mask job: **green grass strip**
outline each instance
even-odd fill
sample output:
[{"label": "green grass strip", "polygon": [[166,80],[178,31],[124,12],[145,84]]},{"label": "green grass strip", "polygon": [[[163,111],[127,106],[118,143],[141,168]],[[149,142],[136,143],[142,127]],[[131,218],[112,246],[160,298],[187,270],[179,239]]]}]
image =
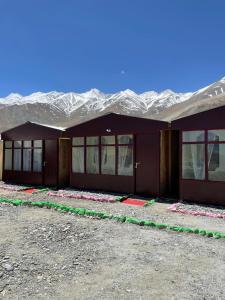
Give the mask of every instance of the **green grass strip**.
[{"label": "green grass strip", "polygon": [[151,206],[149,205],[155,204],[156,200],[157,199],[152,199],[148,201],[144,204],[144,207]]},{"label": "green grass strip", "polygon": [[36,194],[44,192],[49,191],[49,188],[41,188],[43,189],[38,189],[37,191],[32,193],[32,194]]},{"label": "green grass strip", "polygon": [[132,195],[130,194],[122,196],[117,196],[115,199],[116,201],[121,202],[130,197]]},{"label": "green grass strip", "polygon": [[102,219],[108,219],[123,223],[124,222],[133,224],[141,226],[146,226],[159,229],[163,229],[178,232],[183,232],[188,233],[195,234],[208,237],[213,237],[217,239],[221,238],[225,238],[225,233],[222,233],[213,231],[209,231],[201,229],[196,229],[185,227],[159,223],[148,220],[144,220],[132,217],[124,216],[121,215],[119,216],[93,210],[82,208],[78,208],[52,202],[45,202],[39,201],[41,202],[26,201],[18,199],[13,200],[2,198],[0,198],[0,203],[7,203],[15,206],[19,206],[23,205],[25,206],[40,207],[40,208],[44,207],[54,209],[61,212],[69,212],[78,215],[85,216],[89,216],[96,217]]},{"label": "green grass strip", "polygon": [[158,197],[154,198],[156,199],[152,199],[148,201],[146,201],[148,202],[144,204],[144,207],[146,207],[156,203],[159,199],[160,201],[160,198]]}]

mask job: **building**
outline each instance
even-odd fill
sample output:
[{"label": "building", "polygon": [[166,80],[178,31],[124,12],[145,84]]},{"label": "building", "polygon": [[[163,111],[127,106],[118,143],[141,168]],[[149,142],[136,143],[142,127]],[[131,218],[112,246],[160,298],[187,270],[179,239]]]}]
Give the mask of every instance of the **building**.
[{"label": "building", "polygon": [[69,183],[68,159],[69,141],[70,140],[63,138],[64,129],[30,122],[28,122],[6,131],[2,133],[2,138],[4,142],[3,149],[3,180],[9,182],[36,185],[57,186],[66,185]]},{"label": "building", "polygon": [[196,202],[225,205],[225,106],[222,106],[186,117],[178,119],[172,122],[171,127],[173,131],[179,133],[179,163],[180,167],[179,176],[180,199]]},{"label": "building", "polygon": [[0,182],[2,180],[2,176],[3,166],[3,142],[0,138]]},{"label": "building", "polygon": [[105,115],[66,129],[65,136],[71,138],[70,155],[70,186],[77,188],[129,193],[157,196],[168,193],[170,184],[169,162],[168,158],[169,154],[169,123],[160,121],[109,113]]}]

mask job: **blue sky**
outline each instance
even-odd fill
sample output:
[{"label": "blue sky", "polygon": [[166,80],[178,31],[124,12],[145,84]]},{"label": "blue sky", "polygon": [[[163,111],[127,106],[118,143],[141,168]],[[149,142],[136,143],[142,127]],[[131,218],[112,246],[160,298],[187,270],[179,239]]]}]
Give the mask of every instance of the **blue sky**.
[{"label": "blue sky", "polygon": [[73,91],[82,92],[96,87],[104,92],[114,92],[129,88],[139,93],[144,91],[153,90],[160,91],[168,88],[180,92],[196,90],[225,76],[225,0],[219,0],[50,0],[0,0],[0,98],[12,92],[16,92],[26,95],[33,92],[40,91],[46,92],[53,90],[68,92]]}]

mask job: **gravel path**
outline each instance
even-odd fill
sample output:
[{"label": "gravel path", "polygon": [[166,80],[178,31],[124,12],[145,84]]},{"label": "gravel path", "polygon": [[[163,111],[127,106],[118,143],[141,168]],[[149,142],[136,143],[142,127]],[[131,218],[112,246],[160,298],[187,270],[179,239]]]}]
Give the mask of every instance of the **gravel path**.
[{"label": "gravel path", "polygon": [[197,228],[214,231],[225,232],[225,220],[221,219],[215,219],[202,216],[183,215],[169,211],[168,208],[171,204],[161,203],[156,203],[147,207],[142,207],[126,205],[119,202],[117,203],[105,203],[88,200],[84,200],[65,198],[48,196],[46,192],[32,195],[22,192],[13,192],[0,189],[0,197],[6,197],[12,199],[19,199],[37,201],[49,201],[66,204],[72,206],[77,207],[81,207],[106,212],[116,215],[120,215],[133,216],[144,219],[174,225],[189,227],[193,228]]},{"label": "gravel path", "polygon": [[[225,298],[224,284],[225,280],[225,243],[223,239],[218,240],[197,236],[170,232],[141,227],[126,223],[122,224],[110,221],[87,218],[60,213],[56,211],[42,208],[5,206],[0,208],[0,299],[76,299],[88,300],[97,299],[175,299],[221,299]],[[130,206],[121,209],[130,211]]]}]

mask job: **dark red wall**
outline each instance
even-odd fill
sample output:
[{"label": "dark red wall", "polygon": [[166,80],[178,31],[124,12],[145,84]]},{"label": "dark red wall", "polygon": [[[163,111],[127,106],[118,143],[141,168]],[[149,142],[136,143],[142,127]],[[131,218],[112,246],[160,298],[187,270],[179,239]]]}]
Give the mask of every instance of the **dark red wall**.
[{"label": "dark red wall", "polygon": [[[43,172],[39,173],[34,172],[12,171],[8,171],[3,169],[3,181],[35,185],[40,185],[44,184],[57,186],[58,176],[58,138],[63,135],[63,131],[56,129],[28,122],[17,127],[11,129],[2,133],[2,139],[5,140],[45,140],[49,140],[56,146],[53,148],[46,148],[44,142],[43,147],[43,155],[47,157],[49,162],[50,158],[55,161],[51,165],[51,171],[46,165],[46,172],[45,172],[43,167]],[[48,173],[46,175],[46,177],[44,173]]]},{"label": "dark red wall", "polygon": [[70,180],[70,185],[81,189],[88,189],[108,191],[116,192],[133,193],[134,193],[134,188],[133,177],[131,176],[102,175],[88,174],[77,174],[71,173]]},{"label": "dark red wall", "polygon": [[181,180],[180,187],[180,198],[183,200],[187,200],[189,201],[202,203],[209,204],[225,205],[225,182],[200,181],[196,180]]},{"label": "dark red wall", "polygon": [[[82,136],[91,136],[127,134],[133,134],[136,136],[145,135],[143,138],[141,143],[138,143],[139,151],[141,157],[137,158],[143,163],[144,168],[136,174],[141,178],[135,178],[135,176],[121,176],[86,174],[82,174],[70,173],[70,182],[71,186],[87,189],[97,189],[101,190],[119,192],[134,193],[136,189],[136,179],[138,179],[138,188],[137,192],[152,195],[159,195],[159,182],[160,178],[159,173],[160,164],[159,145],[160,130],[167,129],[169,128],[169,123],[160,121],[114,114],[112,113],[95,119],[72,127],[66,130],[65,136],[69,137]],[[107,132],[107,128],[111,130],[111,132]],[[134,162],[136,161],[134,157]]]},{"label": "dark red wall", "polygon": [[176,120],[171,123],[171,128],[176,129],[180,131],[180,153],[179,157],[180,167],[180,199],[188,201],[203,203],[216,204],[221,205],[225,205],[225,182],[219,182],[195,180],[182,179],[182,143],[181,138],[182,130],[200,130],[221,129],[225,129],[225,106],[216,108],[206,111],[200,113]]},{"label": "dark red wall", "polygon": [[2,139],[5,140],[35,140],[42,139],[40,140],[51,139],[56,139],[62,136],[63,135],[63,131],[32,123],[28,122],[14,128],[8,130],[2,133]]},{"label": "dark red wall", "polygon": [[42,185],[43,183],[42,178],[42,173],[30,172],[15,171],[11,171],[5,170],[7,171],[3,171],[3,180],[7,182],[22,184],[35,185]]},{"label": "dark red wall", "polygon": [[216,108],[206,111],[186,117],[178,119],[172,122],[171,123],[171,129],[188,130],[209,129],[220,129],[225,128],[225,106],[220,107]]},{"label": "dark red wall", "polygon": [[[70,137],[77,136],[92,135],[108,135],[132,133],[146,133],[162,129],[169,129],[169,123],[160,121],[147,119],[143,118],[139,118],[127,116],[116,114],[111,113],[87,122],[68,128],[65,132],[65,136]],[[106,129],[111,129],[111,132],[107,132]]]}]

